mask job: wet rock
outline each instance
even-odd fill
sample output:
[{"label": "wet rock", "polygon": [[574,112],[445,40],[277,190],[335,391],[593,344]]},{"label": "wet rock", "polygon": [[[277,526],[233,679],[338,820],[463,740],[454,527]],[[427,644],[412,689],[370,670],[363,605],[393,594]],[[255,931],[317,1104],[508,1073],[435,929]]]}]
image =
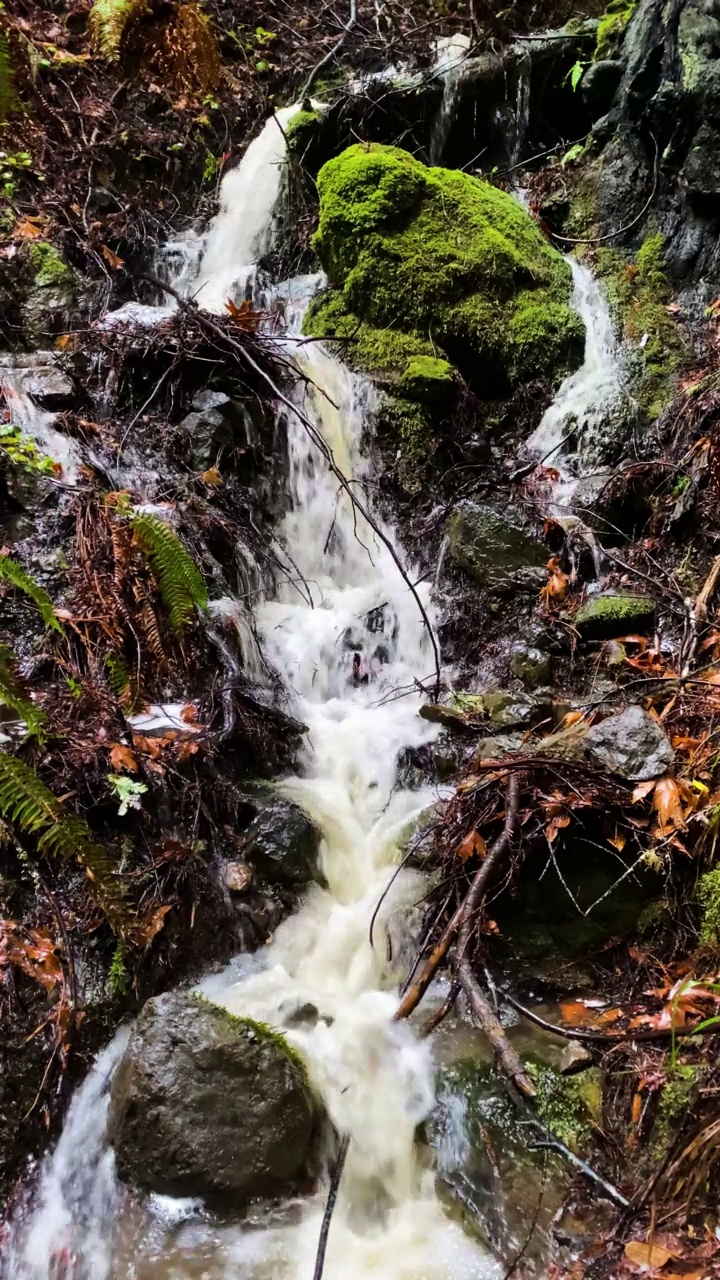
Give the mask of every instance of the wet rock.
[{"label": "wet rock", "polygon": [[439,724],[448,729],[467,731],[468,726],[466,713],[455,707],[437,703],[424,704],[419,711],[419,716],[430,723]]},{"label": "wet rock", "polygon": [[697,205],[717,212],[720,207],[720,170],[718,166],[720,155],[720,132],[708,122],[702,124],[692,141],[689,153],[684,166],[684,175],[690,199]]},{"label": "wet rock", "polygon": [[559,1068],[560,1075],[573,1075],[592,1067],[594,1061],[592,1053],[580,1042],[574,1040],[568,1042],[560,1057]]},{"label": "wet rock", "polygon": [[43,347],[52,335],[64,332],[71,327],[71,317],[76,301],[76,277],[53,244],[42,241],[34,241],[28,247],[31,277],[20,306],[21,322],[27,340],[32,346]]},{"label": "wet rock", "polygon": [[591,760],[605,769],[630,781],[641,781],[660,776],[673,766],[675,757],[670,741],[661,726],[640,706],[631,706],[620,714],[611,716],[590,728],[584,738],[584,748]]},{"label": "wet rock", "polygon": [[245,1209],[251,1200],[285,1198],[307,1188],[312,1176],[318,1112],[301,1062],[280,1036],[249,1020],[233,1017],[209,1002],[185,993],[172,993],[148,1001],[139,1015],[112,1084],[107,1133],[115,1151],[120,1177],[142,1188],[165,1195],[201,1197],[211,1205],[230,1204],[235,1211]]},{"label": "wet rock", "polygon": [[580,85],[582,97],[594,120],[606,115],[622,78],[624,67],[621,61],[614,59],[605,59],[590,64],[584,72]]},{"label": "wet rock", "polygon": [[[37,352],[8,357],[12,368],[25,368],[29,371],[23,377],[23,389],[38,406],[49,411],[58,411],[70,407],[76,398],[72,381],[56,364],[52,353]],[[4,365],[7,358],[0,359],[0,365]]]},{"label": "wet rock", "polygon": [[[233,431],[231,423],[221,408],[214,405],[209,405],[205,409],[188,414],[180,424],[180,429],[191,437],[191,465],[195,471],[205,471],[214,464],[221,449],[230,446],[233,440]],[[221,404],[229,403],[229,398],[218,393],[206,392],[203,396],[211,398],[219,398]]]},{"label": "wet rock", "polygon": [[522,726],[529,727],[552,714],[552,699],[548,697],[540,697],[525,693],[517,693],[501,690],[497,690],[482,695],[483,707],[491,722],[498,727],[511,729]]},{"label": "wet rock", "polygon": [[242,893],[246,891],[251,885],[253,877],[252,869],[246,863],[239,861],[232,861],[225,864],[224,871],[225,885],[231,892]]},{"label": "wet rock", "polygon": [[511,733],[481,740],[477,743],[476,756],[478,760],[501,758],[507,755],[515,754],[523,750],[523,735],[519,733]]},{"label": "wet rock", "polygon": [[519,641],[512,649],[509,662],[511,673],[529,689],[536,689],[550,683],[552,673],[553,661],[551,655],[536,647]]},{"label": "wet rock", "polygon": [[449,554],[461,568],[465,569],[480,585],[492,594],[505,594],[520,591],[534,592],[544,585],[546,578],[547,551],[543,543],[528,532],[520,512],[515,508],[508,506],[501,515],[488,506],[465,500],[457,506],[451,515],[447,532]]},{"label": "wet rock", "polygon": [[261,811],[249,825],[244,835],[244,859],[271,881],[289,887],[301,887],[313,881],[322,879],[319,857],[320,833],[311,820],[299,806],[288,800],[278,799]]},{"label": "wet rock", "polygon": [[431,868],[437,861],[435,846],[435,838],[438,827],[438,811],[435,804],[431,804],[407,823],[403,828],[397,839],[397,848],[400,861],[410,855],[410,864],[424,868]]},{"label": "wet rock", "polygon": [[578,611],[573,620],[583,639],[601,639],[614,637],[637,631],[647,631],[654,622],[656,607],[654,600],[648,597],[628,594],[615,594],[603,593],[592,598]]}]

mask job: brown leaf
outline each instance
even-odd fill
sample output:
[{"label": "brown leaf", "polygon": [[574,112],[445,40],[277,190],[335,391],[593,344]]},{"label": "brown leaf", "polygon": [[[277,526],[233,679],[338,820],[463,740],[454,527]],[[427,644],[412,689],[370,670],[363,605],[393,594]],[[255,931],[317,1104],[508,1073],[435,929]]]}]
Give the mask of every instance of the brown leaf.
[{"label": "brown leaf", "polygon": [[41,219],[29,217],[17,223],[13,232],[13,237],[25,240],[29,240],[42,239],[46,229],[37,224]]},{"label": "brown leaf", "polygon": [[551,818],[545,830],[546,837],[551,845],[557,837],[559,830],[568,826],[571,820],[570,816],[566,814],[558,814]]},{"label": "brown leaf", "polygon": [[203,483],[209,486],[220,486],[223,482],[222,477],[217,466],[212,466],[201,474],[201,479]]},{"label": "brown leaf", "polygon": [[634,804],[638,803],[649,795],[654,789],[656,784],[654,779],[638,783],[633,791],[631,803]]},{"label": "brown leaf", "polygon": [[674,1255],[663,1246],[654,1242],[630,1241],[625,1246],[625,1254],[628,1259],[637,1266],[650,1269],[663,1267]]},{"label": "brown leaf", "polygon": [[171,909],[174,904],[170,903],[162,906],[155,911],[143,924],[139,926],[135,932],[135,936],[139,942],[149,943],[164,926],[164,919],[166,915]]},{"label": "brown leaf", "polygon": [[627,833],[620,831],[616,833],[614,837],[609,837],[608,842],[620,852],[622,852],[627,842]]},{"label": "brown leaf", "polygon": [[131,751],[128,747],[121,744],[114,744],[110,750],[110,761],[114,770],[126,769],[132,772],[136,772],[138,768],[137,762]]},{"label": "brown leaf", "polygon": [[112,270],[117,270],[124,266],[124,260],[117,255],[106,245],[102,243],[102,254]]},{"label": "brown leaf", "polygon": [[681,828],[686,824],[680,799],[680,790],[675,779],[666,774],[657,781],[653,795],[653,809],[657,812],[661,828],[666,832],[671,828]]},{"label": "brown leaf", "polygon": [[471,857],[476,854],[482,858],[486,852],[486,842],[476,829],[473,829],[464,839],[458,847],[457,851],[458,855],[462,862],[466,862]]}]

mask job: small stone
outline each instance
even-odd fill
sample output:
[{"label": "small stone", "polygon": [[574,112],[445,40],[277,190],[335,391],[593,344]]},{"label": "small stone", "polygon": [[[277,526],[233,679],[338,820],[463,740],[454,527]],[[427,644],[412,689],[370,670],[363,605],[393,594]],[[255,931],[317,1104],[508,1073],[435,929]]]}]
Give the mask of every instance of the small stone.
[{"label": "small stone", "polygon": [[225,882],[226,886],[231,892],[242,893],[251,885],[253,876],[252,870],[248,864],[241,861],[228,862],[225,866]]},{"label": "small stone", "polygon": [[593,762],[629,781],[643,781],[660,776],[673,766],[675,758],[674,750],[662,727],[645,711],[639,706],[631,706],[620,714],[611,716],[589,729],[584,738],[585,751]]},{"label": "small stone", "polygon": [[561,1075],[569,1075],[576,1074],[592,1066],[594,1061],[592,1053],[578,1041],[572,1040],[567,1043],[560,1056],[558,1069]]},{"label": "small stone", "polygon": [[422,718],[430,723],[439,724],[449,729],[464,730],[468,729],[466,714],[457,709],[446,705],[433,703],[423,705],[420,709],[419,713]]},{"label": "small stone", "polygon": [[509,663],[511,673],[529,689],[536,689],[550,683],[552,670],[552,657],[540,649],[521,642],[513,647]]},{"label": "small stone", "polygon": [[479,760],[501,758],[507,755],[519,753],[523,748],[523,737],[521,733],[507,734],[481,740],[477,744],[475,758]]},{"label": "small stone", "polygon": [[229,396],[223,392],[206,389],[197,392],[193,397],[192,402],[192,407],[200,412],[205,412],[209,410],[216,410],[230,405],[231,401]]},{"label": "small stone", "polygon": [[552,704],[551,700],[534,697],[527,693],[514,693],[503,690],[497,690],[483,695],[483,708],[493,724],[498,727],[510,729],[532,725],[552,714]]}]

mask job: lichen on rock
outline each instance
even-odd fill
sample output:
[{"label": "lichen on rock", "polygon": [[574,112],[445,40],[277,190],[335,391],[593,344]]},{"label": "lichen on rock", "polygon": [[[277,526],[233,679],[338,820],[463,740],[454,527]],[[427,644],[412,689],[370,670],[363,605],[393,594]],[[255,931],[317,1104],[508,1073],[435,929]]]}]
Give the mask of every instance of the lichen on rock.
[{"label": "lichen on rock", "polygon": [[611,58],[617,53],[624,34],[637,6],[638,0],[611,0],[598,25],[595,59],[598,62]]},{"label": "lichen on rock", "polygon": [[309,312],[305,330],[314,336],[347,337],[346,358],[372,373],[412,379],[415,357],[451,362],[486,395],[491,389],[502,394],[513,385],[541,375],[555,381],[582,358],[583,325],[569,306],[572,275],[562,257],[545,239],[528,214],[512,196],[462,172],[427,167],[397,147],[358,144],[327,163],[319,172],[320,220],[314,243],[333,290],[319,298]]}]

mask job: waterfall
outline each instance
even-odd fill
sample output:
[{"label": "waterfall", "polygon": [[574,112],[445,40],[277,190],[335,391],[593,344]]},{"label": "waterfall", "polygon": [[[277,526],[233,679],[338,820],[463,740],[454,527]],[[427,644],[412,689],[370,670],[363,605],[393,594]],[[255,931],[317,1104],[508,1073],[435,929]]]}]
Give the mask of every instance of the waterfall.
[{"label": "waterfall", "polygon": [[35,442],[41,455],[51,458],[61,468],[60,477],[67,484],[77,484],[81,455],[78,445],[54,426],[58,414],[40,407],[33,397],[35,386],[42,383],[43,374],[57,377],[54,354],[39,352],[32,356],[20,356],[4,355],[0,361],[0,390],[5,399],[12,423],[27,437]]},{"label": "waterfall", "polygon": [[[407,1023],[394,1023],[398,976],[388,958],[383,935],[399,908],[423,896],[423,877],[408,870],[397,878],[379,919],[375,948],[368,941],[369,919],[394,870],[397,834],[434,798],[431,791],[409,793],[396,788],[396,758],[401,748],[429,742],[436,730],[419,717],[417,683],[433,675],[432,645],[414,599],[386,547],[355,509],[296,415],[287,414],[289,508],[276,533],[294,568],[255,612],[263,654],[281,673],[309,730],[300,775],[282,782],[282,792],[301,803],[322,830],[322,862],[328,888],[315,886],[262,952],[236,965],[202,985],[213,1001],[282,1029],[298,1002],[314,1004],[319,1014],[315,1028],[285,1032],[307,1063],[311,1078],[338,1130],[352,1137],[328,1245],[324,1280],[492,1280],[501,1271],[476,1240],[446,1216],[436,1195],[434,1173],[417,1158],[416,1129],[434,1104],[432,1051]],[[323,1190],[266,1224],[216,1224],[185,1206],[174,1216],[154,1198],[141,1202],[121,1190],[102,1139],[109,1061],[104,1055],[73,1105],[57,1149],[48,1162],[29,1229],[19,1229],[8,1280],[58,1280],[52,1251],[70,1246],[82,1264],[72,1280],[200,1277],[211,1280],[309,1280],[313,1271],[324,1201]],[[296,106],[270,121],[222,185],[220,212],[209,229],[196,283],[201,303],[219,311],[238,284],[254,277],[254,262],[270,241],[273,213],[281,183],[282,133]],[[307,276],[276,289],[288,298],[285,353],[303,376],[294,395],[358,493],[368,476],[362,448],[372,414],[374,391],[369,381],[352,373],[318,343],[297,344],[303,312],[319,280]],[[394,530],[375,516],[383,533],[397,545]],[[431,618],[430,587],[418,587]],[[81,1112],[91,1140],[83,1141],[78,1129]]]},{"label": "waterfall", "polygon": [[572,304],[585,325],[586,334],[584,360],[579,369],[564,380],[536,430],[527,441],[528,450],[560,475],[553,487],[553,505],[558,514],[568,514],[578,480],[598,463],[599,448],[607,434],[607,422],[623,401],[623,358],[615,333],[607,299],[601,285],[587,266],[571,257],[567,261],[572,269],[574,286]]}]

